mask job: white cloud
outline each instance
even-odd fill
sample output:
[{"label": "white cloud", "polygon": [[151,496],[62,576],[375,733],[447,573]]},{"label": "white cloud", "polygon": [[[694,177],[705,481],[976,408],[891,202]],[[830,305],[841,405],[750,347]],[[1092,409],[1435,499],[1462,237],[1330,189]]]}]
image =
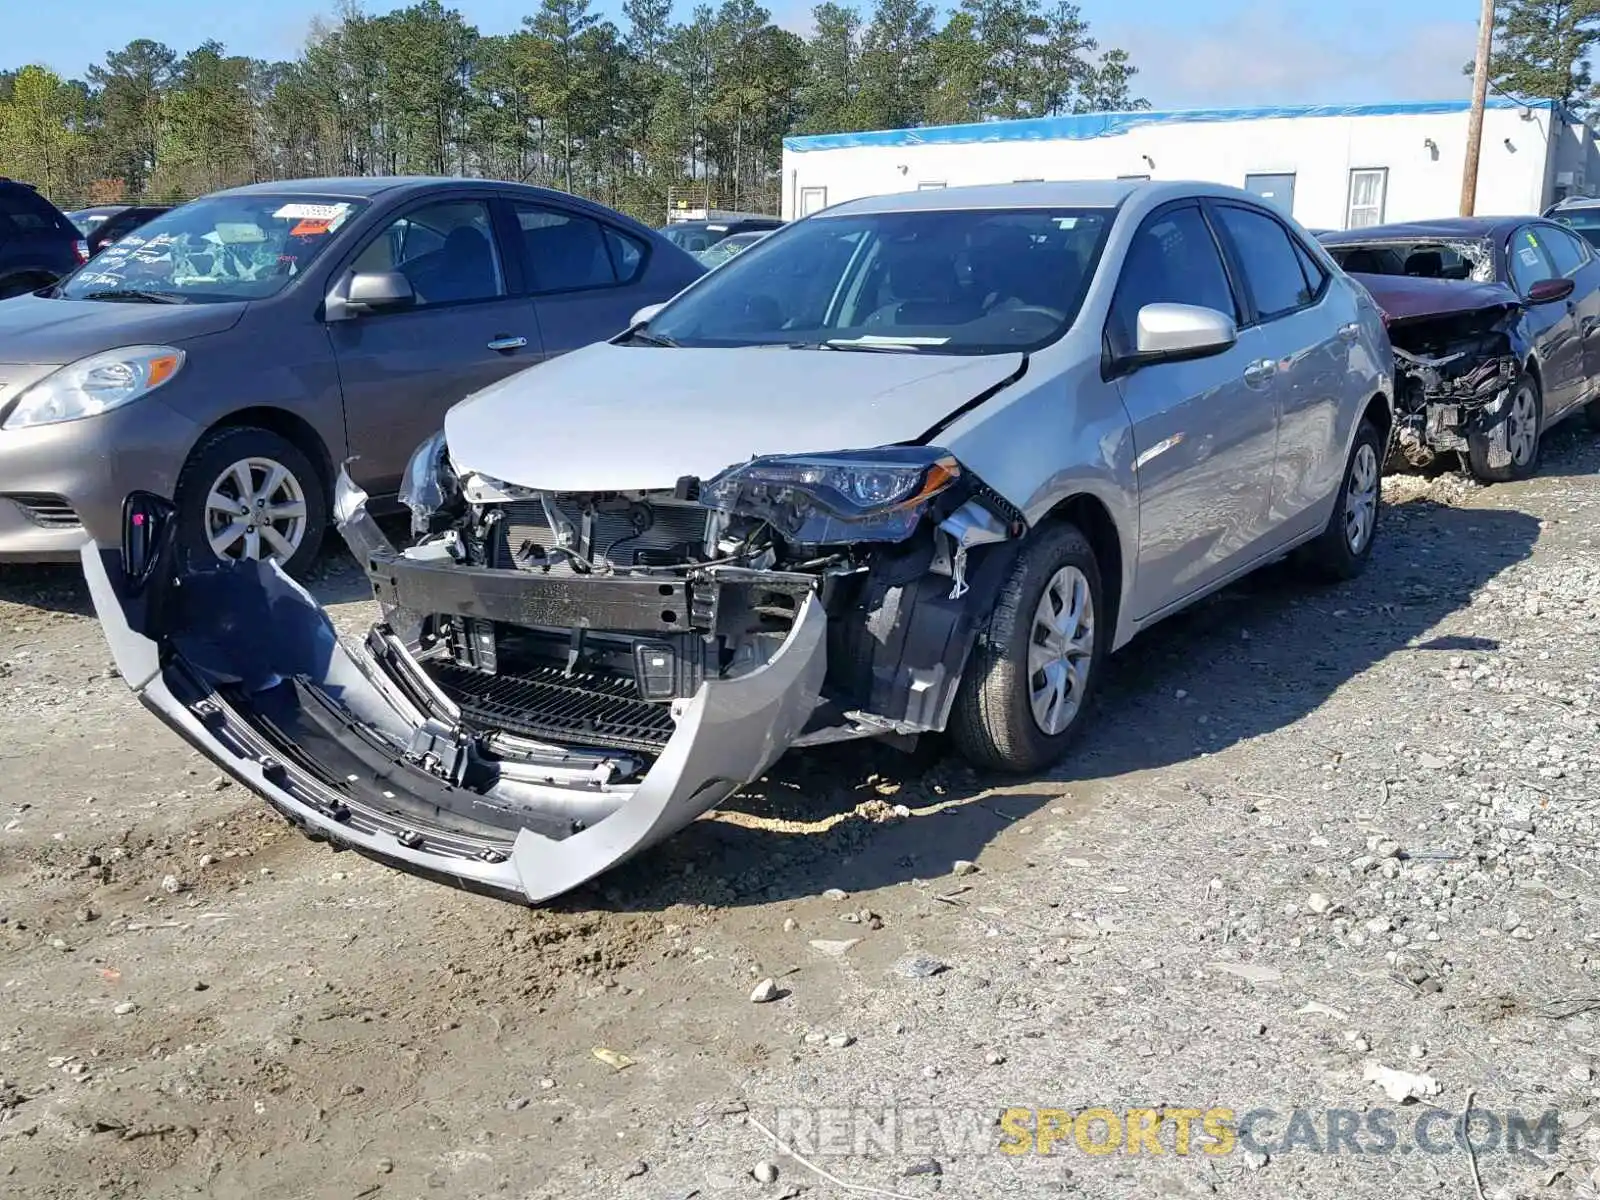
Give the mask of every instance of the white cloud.
[{"label": "white cloud", "polygon": [[1464,98],[1471,89],[1461,67],[1472,58],[1476,34],[1474,22],[1419,22],[1405,18],[1403,4],[1397,4],[1379,28],[1367,21],[1344,22],[1327,29],[1309,27],[1274,8],[1256,7],[1204,26],[1144,25],[1118,27],[1114,22],[1096,30],[1102,45],[1124,47],[1139,70],[1134,89],[1158,108],[1348,102],[1353,103]]}]

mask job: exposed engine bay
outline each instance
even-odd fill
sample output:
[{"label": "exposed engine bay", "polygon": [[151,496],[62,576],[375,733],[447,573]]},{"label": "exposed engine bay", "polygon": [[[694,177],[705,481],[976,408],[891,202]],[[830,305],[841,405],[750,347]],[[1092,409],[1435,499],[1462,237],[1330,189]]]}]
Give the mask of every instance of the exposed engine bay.
[{"label": "exposed engine bay", "polygon": [[971,638],[972,614],[984,612],[1010,556],[978,550],[1019,536],[1024,517],[940,450],[915,447],[753,460],[707,481],[684,478],[670,491],[572,493],[531,491],[470,474],[458,478],[441,439],[416,459],[402,496],[412,511],[416,545],[393,556],[365,555],[377,596],[417,658],[470,723],[531,737],[579,739],[591,746],[648,756],[661,752],[674,730],[672,706],[693,697],[703,683],[757,671],[792,632],[804,601],[814,597],[828,621],[828,665],[817,704],[795,744],[942,730]]},{"label": "exposed engine bay", "polygon": [[1482,438],[1489,466],[1503,466],[1511,460],[1504,429],[1509,405],[1530,349],[1522,329],[1523,306],[1517,295],[1501,285],[1382,275],[1357,275],[1384,314],[1395,358],[1396,392],[1396,429],[1393,454],[1412,467],[1427,467],[1443,453],[1467,453],[1469,438]]}]

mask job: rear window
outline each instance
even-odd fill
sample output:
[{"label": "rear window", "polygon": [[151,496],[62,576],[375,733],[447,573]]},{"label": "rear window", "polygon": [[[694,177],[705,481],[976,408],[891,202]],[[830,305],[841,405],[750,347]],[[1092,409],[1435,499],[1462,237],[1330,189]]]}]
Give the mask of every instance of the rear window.
[{"label": "rear window", "polygon": [[76,230],[67,219],[45,200],[27,188],[12,186],[0,188],[0,214],[7,218],[11,227],[21,233],[71,232],[76,236]]}]

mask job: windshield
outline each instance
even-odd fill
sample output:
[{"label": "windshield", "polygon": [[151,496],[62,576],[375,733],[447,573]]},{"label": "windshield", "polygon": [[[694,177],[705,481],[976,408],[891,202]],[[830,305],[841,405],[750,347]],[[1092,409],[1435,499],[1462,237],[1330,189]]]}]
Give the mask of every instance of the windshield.
[{"label": "windshield", "polygon": [[1553,220],[1569,227],[1593,246],[1600,247],[1600,207],[1575,210],[1554,215]]},{"label": "windshield", "polygon": [[656,340],[700,348],[775,345],[913,349],[932,353],[979,354],[1035,349],[1059,337],[1074,321],[1098,262],[1114,212],[1103,209],[1010,209],[896,212],[814,217],[762,239],[722,265],[652,319],[647,330]]},{"label": "windshield", "polygon": [[109,299],[156,295],[181,301],[213,302],[258,299],[278,293],[333,240],[333,235],[365,202],[278,193],[274,195],[224,195],[198,200],[160,215],[130,231],[61,284],[59,294],[70,299]]},{"label": "windshield", "polygon": [[1472,238],[1441,240],[1396,240],[1368,243],[1341,243],[1324,246],[1342,269],[1353,274],[1387,275],[1491,282],[1495,279],[1492,247],[1487,240]]}]

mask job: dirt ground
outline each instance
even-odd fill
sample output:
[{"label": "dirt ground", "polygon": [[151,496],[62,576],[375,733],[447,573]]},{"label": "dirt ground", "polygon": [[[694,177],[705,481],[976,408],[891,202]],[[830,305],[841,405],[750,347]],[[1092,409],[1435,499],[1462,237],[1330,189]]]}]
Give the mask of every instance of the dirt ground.
[{"label": "dirt ground", "polygon": [[[1595,1196],[1600,994],[1600,440],[1580,427],[1554,432],[1537,479],[1485,489],[1453,477],[1392,479],[1374,568],[1355,585],[1317,589],[1276,567],[1147,634],[1114,658],[1083,748],[1049,778],[984,780],[957,763],[856,746],[791,756],[758,786],[668,845],[548,909],[533,912],[415,880],[304,840],[143,713],[116,677],[74,570],[0,568],[0,1192],[27,1197],[486,1197],[1201,1196]],[[1004,1107],[1274,1110],[1259,1150],[1177,1153],[1087,1153],[1069,1132],[1050,1155],[997,1153]],[[938,1137],[851,1146],[798,1144],[805,1113],[846,1107],[948,1118]],[[1559,1112],[1559,1136],[1514,1154],[1487,1140],[1414,1154],[1404,1130],[1436,1111],[1443,1137],[1470,1100],[1481,1124]],[[1353,1153],[1328,1131],[1325,1110],[1395,1113],[1402,1133],[1394,1152]],[[359,575],[330,551],[315,587],[351,631],[370,619]],[[1426,1075],[1440,1090],[1399,1106],[1365,1076],[1373,1066]],[[962,1114],[976,1114],[984,1136],[961,1143]],[[770,1004],[749,999],[763,976],[780,985]],[[779,1126],[810,1167],[773,1145]]]}]

